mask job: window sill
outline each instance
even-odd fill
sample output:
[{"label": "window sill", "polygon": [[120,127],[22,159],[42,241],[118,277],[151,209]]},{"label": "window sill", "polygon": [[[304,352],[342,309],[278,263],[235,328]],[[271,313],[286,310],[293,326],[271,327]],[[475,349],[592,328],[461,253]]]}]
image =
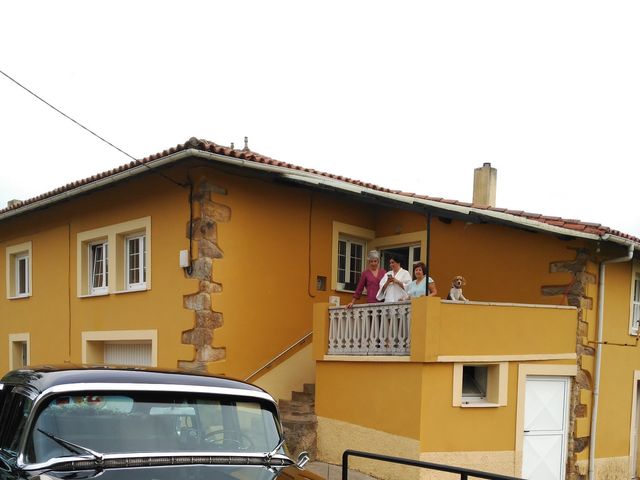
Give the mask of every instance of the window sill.
[{"label": "window sill", "polygon": [[29,298],[32,296],[29,292],[29,294],[14,296],[7,297],[8,300],[16,300]]},{"label": "window sill", "polygon": [[465,408],[493,408],[500,407],[501,405],[497,403],[481,402],[475,402],[471,403],[463,403],[459,405],[460,407]]},{"label": "window sill", "polygon": [[142,287],[140,288],[130,289],[124,290],[120,290],[113,292],[113,293],[117,295],[122,294],[132,293],[149,291],[151,287]]},{"label": "window sill", "polygon": [[99,297],[108,296],[109,294],[109,292],[105,292],[103,293],[86,294],[80,295],[79,294],[78,298],[88,298]]}]

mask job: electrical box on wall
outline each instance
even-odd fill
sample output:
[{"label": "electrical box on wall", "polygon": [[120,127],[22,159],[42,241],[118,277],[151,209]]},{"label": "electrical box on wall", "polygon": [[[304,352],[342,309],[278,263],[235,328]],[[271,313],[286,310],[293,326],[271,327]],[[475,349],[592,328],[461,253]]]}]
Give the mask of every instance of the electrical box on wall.
[{"label": "electrical box on wall", "polygon": [[182,268],[186,268],[190,266],[188,250],[181,250],[179,253],[179,266]]}]

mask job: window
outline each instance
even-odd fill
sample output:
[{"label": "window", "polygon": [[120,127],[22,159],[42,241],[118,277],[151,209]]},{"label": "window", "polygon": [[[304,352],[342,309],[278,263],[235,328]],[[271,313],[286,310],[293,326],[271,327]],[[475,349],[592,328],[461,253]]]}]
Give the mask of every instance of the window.
[{"label": "window", "polygon": [[90,294],[95,295],[108,293],[108,244],[105,240],[100,242],[89,244],[89,272],[88,276],[89,280],[89,290]]},{"label": "window", "polygon": [[151,220],[149,216],[139,219],[103,227],[79,233],[77,237],[77,272],[78,278],[77,283],[78,297],[90,296],[139,291],[150,289],[151,264],[149,260],[151,256]]},{"label": "window", "polygon": [[385,270],[389,270],[389,262],[391,255],[397,255],[400,259],[401,267],[408,271],[413,276],[413,265],[420,261],[421,249],[420,244],[412,245],[399,246],[388,248],[384,248],[380,249],[382,265]]},{"label": "window", "polygon": [[368,247],[368,243],[375,237],[375,231],[333,221],[332,250],[331,289],[341,291],[354,291],[358,283],[361,272],[364,270]]},{"label": "window", "polygon": [[104,364],[138,366],[157,366],[157,330],[122,330],[120,331],[88,331],[82,333],[82,362],[90,364]]},{"label": "window", "polygon": [[146,288],[146,246],[145,235],[128,236],[125,241],[126,249],[126,259],[125,272],[127,280],[126,284],[127,290],[137,290]]},{"label": "window", "polygon": [[364,263],[365,241],[351,237],[341,236],[338,242],[338,268],[337,272],[338,280],[338,288],[342,290],[355,291],[360,275],[364,268]]},{"label": "window", "polygon": [[29,349],[30,337],[29,333],[23,333],[19,334],[9,334],[9,366],[10,370],[17,369],[30,364],[30,354]]},{"label": "window", "polygon": [[31,296],[31,242],[21,244],[7,247],[6,252],[7,276],[7,298],[22,298]]},{"label": "window", "polygon": [[488,371],[489,367],[484,365],[479,366],[465,365],[463,367],[462,392],[462,396],[463,402],[483,401],[486,400],[487,392]]},{"label": "window", "polygon": [[498,363],[455,363],[453,371],[454,376],[453,383],[453,406],[470,407],[495,407],[507,405],[507,389],[508,361]]},{"label": "window", "polygon": [[640,262],[634,262],[632,273],[631,296],[630,321],[630,334],[638,336],[640,324]]}]

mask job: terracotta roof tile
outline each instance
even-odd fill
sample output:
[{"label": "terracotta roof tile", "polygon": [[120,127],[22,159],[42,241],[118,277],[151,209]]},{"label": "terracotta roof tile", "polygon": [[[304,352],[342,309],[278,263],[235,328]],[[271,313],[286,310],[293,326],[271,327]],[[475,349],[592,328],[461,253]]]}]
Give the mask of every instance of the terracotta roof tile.
[{"label": "terracotta roof tile", "polygon": [[339,180],[344,182],[387,193],[393,193],[410,197],[451,205],[455,205],[498,212],[572,230],[598,235],[611,234],[640,244],[640,238],[594,223],[583,222],[576,219],[563,219],[559,217],[545,216],[541,214],[493,207],[483,207],[466,202],[418,194],[385,188],[374,184],[311,169],[279,161],[256,152],[225,147],[205,140],[192,137],[186,142],[161,152],[150,155],[140,160],[117,167],[68,184],[37,196],[0,210],[0,214],[5,213],[73,189],[131,169],[166,156],[192,148],[232,157],[239,158],[259,163],[283,167]]}]

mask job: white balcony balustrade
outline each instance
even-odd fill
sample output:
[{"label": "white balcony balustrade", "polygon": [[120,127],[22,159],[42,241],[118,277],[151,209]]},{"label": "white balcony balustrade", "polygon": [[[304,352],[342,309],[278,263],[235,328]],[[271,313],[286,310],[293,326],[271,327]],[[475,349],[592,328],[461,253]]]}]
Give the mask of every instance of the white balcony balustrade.
[{"label": "white balcony balustrade", "polygon": [[410,355],[410,347],[411,301],[355,305],[349,309],[342,307],[334,307],[329,309],[329,336],[328,355],[367,355],[371,356],[380,355]]}]

